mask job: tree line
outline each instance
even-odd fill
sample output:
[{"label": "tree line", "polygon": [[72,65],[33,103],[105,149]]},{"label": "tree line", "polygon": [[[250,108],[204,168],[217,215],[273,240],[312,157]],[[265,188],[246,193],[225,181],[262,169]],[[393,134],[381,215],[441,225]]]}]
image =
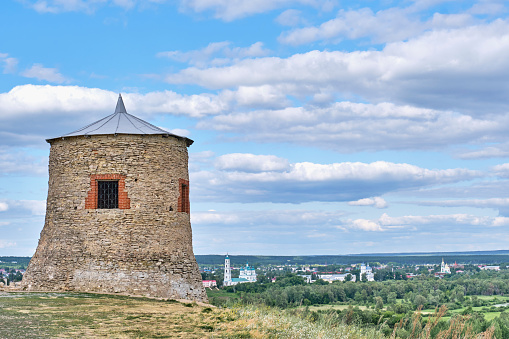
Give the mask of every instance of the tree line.
[{"label": "tree line", "polygon": [[312,284],[307,284],[303,278],[294,274],[288,274],[272,283],[262,277],[258,282],[226,287],[225,292],[242,292],[242,303],[262,304],[284,308],[309,305],[315,305],[335,303],[352,303],[358,305],[374,304],[381,308],[385,305],[398,305],[404,309],[395,311],[404,312],[417,309],[417,307],[432,308],[445,304],[450,310],[464,306],[483,306],[482,301],[475,296],[480,295],[509,295],[509,273],[483,271],[469,276],[461,276],[448,279],[425,278],[408,280],[390,280],[379,282],[339,282],[330,283],[319,280]]}]

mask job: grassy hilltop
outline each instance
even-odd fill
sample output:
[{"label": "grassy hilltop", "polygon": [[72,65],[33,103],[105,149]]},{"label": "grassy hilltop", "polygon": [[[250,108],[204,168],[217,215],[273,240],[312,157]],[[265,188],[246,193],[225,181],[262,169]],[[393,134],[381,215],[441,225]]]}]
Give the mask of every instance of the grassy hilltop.
[{"label": "grassy hilltop", "polygon": [[[294,310],[284,310],[259,306],[236,306],[220,309],[206,305],[172,300],[167,301],[119,296],[78,293],[12,293],[0,292],[0,338],[198,338],[306,338],[363,339],[382,339],[386,338],[378,328],[368,329],[337,322],[332,313],[319,316],[314,312]],[[405,338],[422,339],[429,339],[435,320],[431,320],[430,325]],[[449,338],[450,334],[462,332],[463,325],[461,322],[438,334],[439,338]],[[493,330],[489,329],[485,333],[465,335],[461,338],[493,338]],[[441,315],[434,318],[437,322]],[[396,337],[394,332],[392,338]]]},{"label": "grassy hilltop", "polygon": [[382,338],[374,333],[368,337],[366,332],[351,325],[338,328],[326,328],[312,324],[305,319],[289,316],[282,311],[257,308],[238,308],[220,309],[194,303],[186,303],[175,301],[163,301],[144,298],[78,293],[12,293],[0,292],[0,338],[163,338],[339,338]]},{"label": "grassy hilltop", "polygon": [[44,338],[67,337],[77,338],[81,337],[90,338],[100,337],[115,338],[138,338],[142,337],[159,338],[206,338],[215,324],[221,319],[222,314],[209,307],[200,306],[194,303],[182,303],[175,301],[161,301],[145,298],[77,293],[10,293],[0,292],[0,338]]}]

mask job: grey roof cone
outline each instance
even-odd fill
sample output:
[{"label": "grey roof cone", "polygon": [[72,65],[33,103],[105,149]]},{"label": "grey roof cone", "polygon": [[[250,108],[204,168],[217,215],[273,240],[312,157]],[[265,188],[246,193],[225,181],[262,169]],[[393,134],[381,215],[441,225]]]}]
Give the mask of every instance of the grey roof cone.
[{"label": "grey roof cone", "polygon": [[49,142],[55,139],[78,136],[103,135],[131,134],[140,135],[146,135],[150,134],[155,135],[164,135],[176,137],[180,139],[185,139],[188,147],[194,142],[191,139],[173,134],[169,132],[151,124],[128,113],[126,109],[121,95],[119,93],[119,96],[115,110],[113,114],[75,131],[64,135],[60,137],[47,139],[46,141]]}]

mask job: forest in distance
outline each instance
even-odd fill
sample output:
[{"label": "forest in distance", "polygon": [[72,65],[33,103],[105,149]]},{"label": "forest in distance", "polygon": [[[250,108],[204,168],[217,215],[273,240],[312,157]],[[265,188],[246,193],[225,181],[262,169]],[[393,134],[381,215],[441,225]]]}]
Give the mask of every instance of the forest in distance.
[{"label": "forest in distance", "polygon": [[[244,263],[248,263],[253,266],[261,265],[348,265],[361,263],[376,262],[383,264],[393,263],[403,265],[411,265],[440,264],[443,258],[446,263],[458,263],[470,265],[487,264],[497,264],[509,262],[509,251],[502,251],[468,252],[454,252],[434,253],[420,254],[422,253],[394,254],[385,254],[329,255],[288,256],[238,255],[229,255],[231,261],[237,264]],[[199,265],[219,265],[224,264],[225,255],[195,255],[196,259]]]}]

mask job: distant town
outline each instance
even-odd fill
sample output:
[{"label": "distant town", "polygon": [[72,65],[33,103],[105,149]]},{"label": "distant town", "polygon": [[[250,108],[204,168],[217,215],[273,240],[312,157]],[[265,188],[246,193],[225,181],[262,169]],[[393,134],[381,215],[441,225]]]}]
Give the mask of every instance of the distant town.
[{"label": "distant town", "polygon": [[[377,261],[378,257],[374,256],[355,257],[349,256],[328,256],[329,261],[333,258],[344,258],[354,259],[364,258],[363,262],[343,264],[337,264],[317,263],[313,264],[281,263],[285,261],[295,261],[300,259],[288,259],[284,257],[273,256],[269,257],[245,256],[204,256],[196,255],[204,287],[211,288],[234,286],[238,284],[254,282],[275,282],[279,278],[289,274],[302,277],[306,283],[314,283],[318,280],[329,283],[337,281],[350,281],[355,282],[372,281],[403,280],[433,277],[439,279],[453,275],[467,275],[485,270],[490,271],[498,271],[507,269],[509,262],[509,255],[499,253],[492,255],[463,255],[459,254],[455,261],[448,254],[448,261],[441,257],[441,263],[436,263],[437,257],[420,256],[419,261],[431,260],[429,263],[411,263],[416,260],[414,255],[390,257],[393,262],[381,263]],[[21,281],[31,257],[0,257],[0,286],[7,286]],[[278,264],[259,263],[274,260],[282,262]],[[222,262],[210,264],[210,262],[217,262],[219,257],[223,258]],[[323,260],[323,257],[316,256],[317,261]],[[312,256],[307,256],[305,261],[311,260]],[[252,259],[250,263],[243,259]],[[387,259],[386,254],[380,257]],[[485,263],[472,263],[475,262],[482,262],[483,258]]]},{"label": "distant town", "polygon": [[[453,275],[466,275],[484,270],[495,271],[506,269],[509,263],[505,262],[497,264],[492,264],[492,258],[485,258],[490,262],[478,264],[459,262],[446,262],[443,257],[440,264],[432,263],[413,264],[389,263],[383,264],[375,261],[377,257],[367,257],[365,262],[346,264],[262,264],[256,263],[251,265],[247,262],[243,263],[237,259],[233,264],[230,256],[226,255],[222,264],[200,264],[200,272],[202,276],[204,288],[212,288],[232,286],[239,284],[259,281],[274,282],[280,277],[290,274],[301,277],[308,283],[314,283],[318,280],[329,283],[337,281],[350,281],[354,282],[396,280],[405,280],[417,278],[426,278],[433,277],[439,279]],[[407,261],[407,257],[397,257],[398,261]],[[509,261],[509,257],[505,257],[506,261]],[[462,256],[457,257],[462,260]]]}]

